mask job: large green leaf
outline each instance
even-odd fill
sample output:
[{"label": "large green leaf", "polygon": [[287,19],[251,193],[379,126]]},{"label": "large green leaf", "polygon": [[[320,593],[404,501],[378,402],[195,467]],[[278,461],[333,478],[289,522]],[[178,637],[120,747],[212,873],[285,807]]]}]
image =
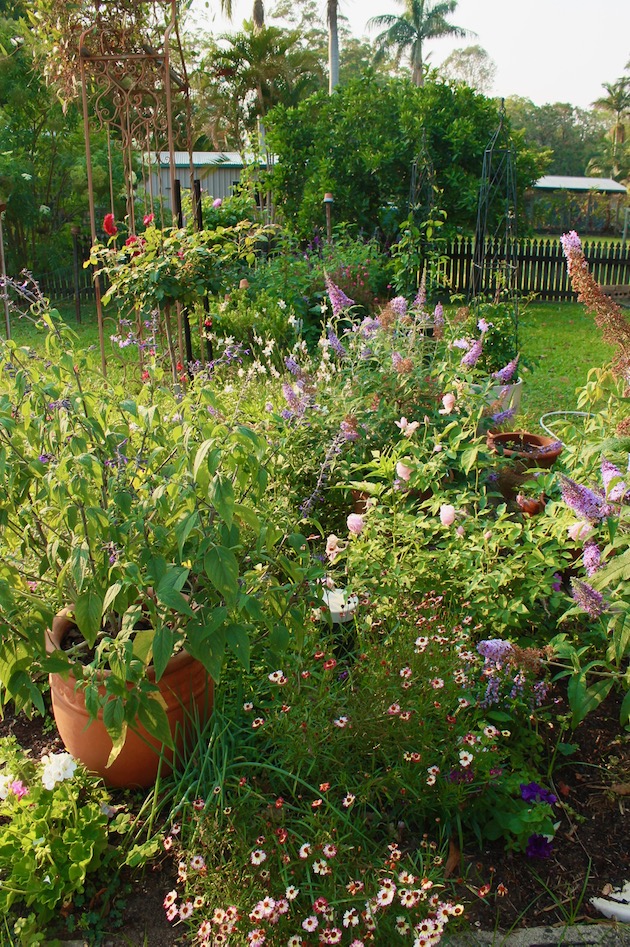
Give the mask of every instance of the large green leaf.
[{"label": "large green leaf", "polygon": [[238,562],[233,552],[225,547],[213,546],[206,554],[204,558],[204,570],[207,576],[219,593],[227,598],[235,596],[238,592],[238,579],[239,571]]},{"label": "large green leaf", "polygon": [[103,612],[103,600],[97,592],[91,589],[88,589],[78,597],[74,605],[74,619],[78,628],[83,635],[90,646],[94,645],[101,626],[101,620]]},{"label": "large green leaf", "polygon": [[244,669],[249,672],[250,668],[250,639],[248,626],[232,623],[226,627],[226,637],[228,646]]},{"label": "large green leaf", "polygon": [[615,587],[623,581],[630,580],[630,548],[622,554],[615,557],[600,570],[589,579],[589,583],[595,588],[599,590],[605,589],[609,587]]},{"label": "large green leaf", "polygon": [[165,709],[159,699],[150,697],[145,695],[141,700],[138,707],[138,720],[150,735],[154,737],[162,743],[171,748],[174,746],[173,738]]},{"label": "large green leaf", "polygon": [[155,670],[156,681],[160,680],[173,653],[173,647],[175,639],[174,634],[167,625],[162,625],[154,631],[152,648],[153,654],[153,663]]},{"label": "large green leaf", "polygon": [[233,486],[230,480],[222,474],[218,473],[214,477],[210,483],[208,490],[208,498],[211,503],[221,518],[228,526],[231,525],[233,519],[235,502]]}]

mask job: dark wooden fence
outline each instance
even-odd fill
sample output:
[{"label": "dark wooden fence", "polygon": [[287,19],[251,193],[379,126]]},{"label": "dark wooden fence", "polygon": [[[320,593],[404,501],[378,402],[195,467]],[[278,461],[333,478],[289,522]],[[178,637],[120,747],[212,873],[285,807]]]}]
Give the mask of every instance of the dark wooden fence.
[{"label": "dark wooden fence", "polygon": [[[565,260],[560,242],[547,239],[518,240],[512,257],[516,272],[516,289],[524,295],[535,293],[542,300],[570,300],[576,298],[570,287]],[[599,242],[583,242],[583,248],[592,274],[601,285],[630,285],[630,249],[619,244],[605,245]],[[467,295],[470,287],[474,250],[474,240],[470,237],[461,237],[451,242],[444,253],[447,258],[446,272],[450,293]],[[489,261],[496,260],[499,265],[505,254],[497,241],[490,239],[485,243],[484,256],[487,268],[491,265]]]},{"label": "dark wooden fence", "polygon": [[[569,283],[564,255],[559,241],[547,239],[518,240],[513,260],[516,270],[516,289],[524,295],[535,294],[542,300],[570,300],[575,298]],[[606,245],[599,242],[583,242],[585,255],[595,279],[602,285],[630,285],[630,248],[617,245]],[[470,236],[452,240],[445,250],[448,285],[451,293],[467,295],[470,289],[474,247],[474,240]],[[73,266],[39,276],[39,284],[44,294],[54,302],[75,298],[75,276]],[[79,266],[78,277],[79,299],[94,299],[94,291],[91,270]],[[502,259],[501,247],[490,238],[485,245],[485,260]]]}]

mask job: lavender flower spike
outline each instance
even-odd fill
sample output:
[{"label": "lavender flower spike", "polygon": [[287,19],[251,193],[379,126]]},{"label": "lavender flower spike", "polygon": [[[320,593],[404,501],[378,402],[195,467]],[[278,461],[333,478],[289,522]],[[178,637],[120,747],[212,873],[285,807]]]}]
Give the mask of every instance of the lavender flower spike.
[{"label": "lavender flower spike", "polygon": [[561,475],[563,501],[575,512],[582,518],[594,522],[602,518],[604,514],[603,503],[602,498],[588,488],[578,484],[568,477]]},{"label": "lavender flower spike", "polygon": [[[601,470],[602,480],[606,494],[607,499],[612,502],[621,502],[626,494],[627,488],[626,484],[623,480],[623,473],[612,463],[606,457],[602,456],[601,465]],[[619,479],[611,488],[611,481]]]},{"label": "lavender flower spike", "polygon": [[390,301],[390,305],[392,309],[396,314],[399,318],[403,318],[406,314],[407,310],[407,302],[404,296],[396,296]]},{"label": "lavender flower spike", "polygon": [[594,619],[599,618],[607,608],[602,594],[590,585],[577,579],[571,579],[572,591],[572,597],[589,616]]},{"label": "lavender flower spike", "polygon": [[412,305],[413,310],[414,309],[424,310],[426,303],[426,269],[423,272],[418,291]]},{"label": "lavender flower spike", "polygon": [[337,317],[346,309],[354,305],[355,301],[348,297],[325,273],[325,282],[332,309],[333,317]]},{"label": "lavender flower spike", "polygon": [[588,576],[592,576],[600,568],[601,562],[601,552],[597,544],[594,540],[587,540],[583,549],[583,561],[586,572]]},{"label": "lavender flower spike", "polygon": [[461,367],[471,369],[475,366],[482,353],[483,343],[483,335],[476,340],[475,340],[470,348],[462,358],[460,363]]},{"label": "lavender flower spike", "polygon": [[511,381],[517,368],[518,362],[520,355],[518,355],[509,362],[501,369],[492,374],[492,378],[497,380],[500,384],[509,384]]},{"label": "lavender flower spike", "polygon": [[581,241],[576,231],[573,230],[568,233],[561,236],[561,242],[565,256],[568,259],[573,251],[581,253],[582,249]]},{"label": "lavender flower spike", "polygon": [[439,328],[444,327],[444,312],[442,304],[438,302],[435,307],[433,315],[433,319],[434,327]]}]

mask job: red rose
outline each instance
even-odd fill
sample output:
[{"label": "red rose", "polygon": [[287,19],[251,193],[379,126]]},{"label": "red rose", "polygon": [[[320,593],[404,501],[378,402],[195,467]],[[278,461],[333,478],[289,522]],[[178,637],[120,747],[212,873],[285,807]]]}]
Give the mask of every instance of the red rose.
[{"label": "red rose", "polygon": [[116,227],[114,215],[111,212],[105,215],[103,222],[103,228],[106,234],[110,236],[116,235],[119,229]]}]

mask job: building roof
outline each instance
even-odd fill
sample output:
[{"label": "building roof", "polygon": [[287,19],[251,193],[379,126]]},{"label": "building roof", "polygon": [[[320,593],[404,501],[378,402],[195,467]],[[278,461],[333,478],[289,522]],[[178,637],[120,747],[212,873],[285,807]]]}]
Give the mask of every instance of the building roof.
[{"label": "building roof", "polygon": [[[211,166],[230,168],[244,168],[244,162],[242,156],[236,152],[192,151],[193,167],[200,168]],[[176,167],[188,167],[190,158],[188,151],[174,151],[174,162]],[[162,167],[169,167],[170,163],[169,151],[163,151],[154,154]],[[253,156],[247,155],[246,160],[253,161]],[[261,163],[266,165],[266,159],[260,158]],[[153,153],[150,158],[154,159]]]},{"label": "building roof", "polygon": [[567,176],[555,176],[551,175],[542,177],[535,183],[534,187],[538,189],[556,189],[582,191],[587,191],[591,190],[595,191],[617,193],[627,193],[627,188],[618,182],[608,178]]}]

